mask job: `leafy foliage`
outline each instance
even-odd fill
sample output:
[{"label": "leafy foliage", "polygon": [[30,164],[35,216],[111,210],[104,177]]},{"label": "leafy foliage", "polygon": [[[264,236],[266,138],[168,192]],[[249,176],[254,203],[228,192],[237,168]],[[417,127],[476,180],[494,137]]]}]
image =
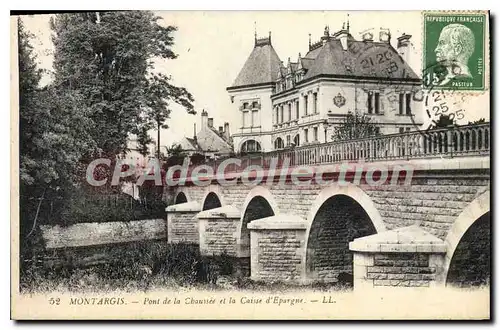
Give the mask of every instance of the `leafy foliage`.
[{"label": "leafy foliage", "polygon": [[44,88],[40,88],[41,70],[37,69],[35,52],[30,42],[31,36],[19,20],[19,46],[20,151],[21,229],[23,235],[36,227],[36,219],[65,214],[69,217],[88,219],[87,215],[80,214],[79,206],[69,203],[86,191],[111,193],[120,190],[106,186],[99,188],[90,187],[86,180],[86,168],[91,161],[99,157],[112,159],[111,167],[98,168],[94,175],[109,178],[117,156],[127,152],[128,138],[133,134],[137,135],[142,154],[148,154],[147,145],[152,142],[147,130],[161,126],[166,127],[165,123],[170,113],[169,104],[174,101],[193,113],[193,97],[185,88],[174,86],[169,76],[155,72],[155,62],[177,58],[172,49],[175,27],[161,24],[160,18],[148,11],[124,12],[81,13],[57,14],[51,19],[52,39],[54,44],[53,81]]},{"label": "leafy foliage", "polygon": [[344,119],[342,123],[334,128],[332,139],[335,141],[339,141],[357,139],[366,138],[381,135],[380,130],[376,123],[372,122],[370,117],[364,114],[355,113],[349,112]]},{"label": "leafy foliage", "polygon": [[177,87],[170,83],[171,78],[153,71],[155,60],[173,59],[177,56],[172,52],[173,38],[172,34],[177,28],[159,24],[159,18],[149,11],[105,12],[98,15],[91,13],[58,14],[50,23],[54,34],[55,56],[54,61],[56,86],[69,90],[78,90],[84,97],[84,106],[89,108],[90,117],[93,123],[91,134],[96,144],[96,153],[113,156],[127,150],[127,138],[129,133],[143,134],[145,130],[160,126],[166,127],[165,122],[170,113],[169,103],[173,101],[185,107],[189,112],[193,112],[193,97],[185,88]]}]

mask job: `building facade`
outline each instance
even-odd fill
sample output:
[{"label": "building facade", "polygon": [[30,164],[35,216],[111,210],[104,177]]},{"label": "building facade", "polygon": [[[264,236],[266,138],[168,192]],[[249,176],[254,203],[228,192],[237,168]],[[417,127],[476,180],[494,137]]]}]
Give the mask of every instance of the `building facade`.
[{"label": "building facade", "polygon": [[286,65],[281,61],[271,43],[271,35],[267,38],[255,39],[254,48],[234,82],[227,90],[236,109],[241,115],[240,127],[232,134],[235,152],[268,151],[332,141],[334,127],[342,121],[348,113],[366,114],[371,117],[381,134],[389,134],[412,130],[422,124],[421,112],[421,104],[415,96],[420,94],[421,80],[409,66],[408,61],[411,36],[404,34],[397,39],[397,48],[392,47],[390,31],[379,30],[378,40],[374,40],[373,33],[368,31],[362,35],[362,40],[355,40],[350,33],[348,26],[331,35],[327,26],[320,40],[313,44],[310,39],[308,52],[303,56],[299,53],[295,63],[289,57]]}]

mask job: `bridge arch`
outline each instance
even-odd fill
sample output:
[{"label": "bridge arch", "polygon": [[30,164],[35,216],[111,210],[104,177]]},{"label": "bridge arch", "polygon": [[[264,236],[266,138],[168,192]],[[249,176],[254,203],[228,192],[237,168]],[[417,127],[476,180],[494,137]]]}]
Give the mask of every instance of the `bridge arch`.
[{"label": "bridge arch", "polygon": [[[490,276],[490,241],[491,235],[490,202],[490,193],[488,190],[478,197],[465,208],[457,218],[445,239],[447,250],[444,263],[443,280],[448,285],[470,286],[474,285],[488,283]],[[476,235],[485,236],[485,239],[477,239]]]},{"label": "bridge arch", "polygon": [[247,195],[245,201],[242,207],[242,211],[240,219],[239,234],[239,239],[240,253],[242,257],[250,257],[250,231],[246,226],[252,221],[271,216],[279,214],[279,212],[276,201],[271,193],[267,188],[260,186],[255,186]]},{"label": "bridge arch", "polygon": [[202,207],[202,211],[217,208],[222,206],[221,200],[218,195],[214,192],[208,192],[204,198],[203,200]]},{"label": "bridge arch", "polygon": [[313,205],[307,219],[309,225],[306,234],[306,250],[304,263],[306,267],[306,276],[309,281],[334,282],[352,282],[352,262],[353,258],[349,248],[349,242],[356,238],[374,234],[385,231],[385,225],[378,211],[369,196],[356,185],[349,184],[344,186],[336,185],[325,188],[320,192]]},{"label": "bridge arch", "polygon": [[187,191],[182,190],[177,192],[174,198],[174,204],[178,204],[185,203],[191,200]]},{"label": "bridge arch", "polygon": [[225,205],[226,205],[224,198],[224,194],[222,189],[220,185],[213,185],[213,184],[208,186],[201,201],[201,203],[202,211],[207,210]]}]

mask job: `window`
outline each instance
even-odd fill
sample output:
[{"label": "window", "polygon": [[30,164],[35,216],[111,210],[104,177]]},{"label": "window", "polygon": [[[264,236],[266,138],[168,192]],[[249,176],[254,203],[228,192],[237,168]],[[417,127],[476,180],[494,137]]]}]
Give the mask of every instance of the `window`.
[{"label": "window", "polygon": [[367,105],[368,107],[368,114],[372,114],[373,112],[373,107],[372,102],[373,96],[372,92],[369,92],[368,95]]},{"label": "window", "polygon": [[292,105],[290,102],[288,105],[288,121],[291,121],[292,119]]},{"label": "window", "polygon": [[315,143],[317,140],[318,142],[318,127],[314,127],[313,130],[313,135]]},{"label": "window", "polygon": [[280,107],[280,123],[283,123],[284,119],[284,107],[282,104]]},{"label": "window", "polygon": [[304,129],[304,139],[305,143],[308,143],[309,142],[308,135],[308,129]]},{"label": "window", "polygon": [[407,93],[406,96],[406,115],[411,115],[411,93]]},{"label": "window", "polygon": [[275,123],[278,124],[279,122],[279,107],[275,107]]},{"label": "window", "polygon": [[304,115],[307,115],[308,113],[308,95],[305,95],[304,98]]},{"label": "window", "polygon": [[278,137],[275,141],[274,145],[275,149],[283,149],[284,147],[284,142],[282,138]]},{"label": "window", "polygon": [[291,136],[289,135],[287,135],[286,140],[286,145],[287,147],[290,146],[291,142]]},{"label": "window", "polygon": [[315,114],[319,113],[317,112],[318,110],[317,104],[318,102],[318,97],[317,93],[313,93],[313,113]]},{"label": "window", "polygon": [[404,99],[405,95],[404,93],[400,93],[399,96],[399,114],[402,115],[404,114]]},{"label": "window", "polygon": [[241,152],[257,152],[261,151],[261,148],[260,143],[254,140],[248,140],[244,142],[241,147]]},{"label": "window", "polygon": [[399,129],[399,133],[404,133],[405,129],[404,127],[400,127]]},{"label": "window", "polygon": [[254,127],[259,126],[258,115],[258,111],[252,111],[251,114],[252,115],[251,122],[251,126]]},{"label": "window", "polygon": [[374,114],[372,113],[379,114],[380,114],[380,93],[378,92],[369,92],[368,95],[367,106],[368,110],[368,114]]},{"label": "window", "polygon": [[294,143],[295,147],[298,147],[300,144],[300,137],[298,133],[294,138]]},{"label": "window", "polygon": [[300,110],[299,104],[300,104],[298,100],[295,102],[296,110],[295,108],[296,112],[296,118],[297,120],[300,116],[299,108]]},{"label": "window", "polygon": [[243,111],[242,114],[242,127],[246,127],[250,124],[249,121],[249,112],[247,111]]}]

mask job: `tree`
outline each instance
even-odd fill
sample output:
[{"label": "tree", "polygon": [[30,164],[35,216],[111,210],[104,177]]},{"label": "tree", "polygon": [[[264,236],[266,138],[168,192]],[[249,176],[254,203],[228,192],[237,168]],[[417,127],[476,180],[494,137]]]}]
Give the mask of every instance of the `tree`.
[{"label": "tree", "polygon": [[67,187],[72,185],[79,169],[78,162],[83,153],[89,148],[87,133],[87,122],[86,113],[77,108],[82,101],[78,94],[70,93],[66,94],[63,102],[60,94],[52,87],[39,88],[42,71],[36,67],[36,56],[30,41],[32,36],[25,28],[19,18],[18,23],[19,104],[19,129],[20,175],[21,233],[30,236],[33,232],[48,200],[52,201],[61,194],[62,187]]},{"label": "tree", "polygon": [[348,113],[340,124],[334,128],[334,131],[332,137],[333,141],[339,141],[357,139],[372,137],[380,135],[380,130],[376,123],[372,122],[370,117],[364,114],[361,114],[349,112]]},{"label": "tree", "polygon": [[59,14],[50,22],[54,33],[53,40],[55,47],[54,61],[55,75],[55,85],[62,90],[75,90],[83,95],[85,102],[80,106],[88,108],[93,125],[90,132],[96,146],[93,154],[104,155],[111,158],[127,150],[127,139],[130,133],[142,134],[145,125],[149,130],[153,122],[156,127],[162,127],[170,113],[168,106],[170,101],[177,102],[192,112],[193,97],[186,89],[170,85],[170,77],[154,72],[154,61],[177,58],[171,49],[174,40],[172,34],[177,29],[172,26],[164,26],[159,23],[160,18],[148,11],[127,11],[123,12],[84,13]]},{"label": "tree", "polygon": [[170,156],[178,156],[183,155],[184,151],[181,145],[179,144],[174,144],[170,147],[167,147],[167,155]]},{"label": "tree", "polygon": [[437,129],[446,128],[451,126],[455,126],[455,123],[453,119],[448,115],[441,114],[437,121],[433,120],[433,121],[429,129]]},{"label": "tree", "polygon": [[138,130],[137,138],[138,148],[139,153],[143,156],[147,156],[150,152],[149,151],[149,145],[154,142],[152,138],[150,136],[148,132],[148,126],[146,125],[142,125]]}]

